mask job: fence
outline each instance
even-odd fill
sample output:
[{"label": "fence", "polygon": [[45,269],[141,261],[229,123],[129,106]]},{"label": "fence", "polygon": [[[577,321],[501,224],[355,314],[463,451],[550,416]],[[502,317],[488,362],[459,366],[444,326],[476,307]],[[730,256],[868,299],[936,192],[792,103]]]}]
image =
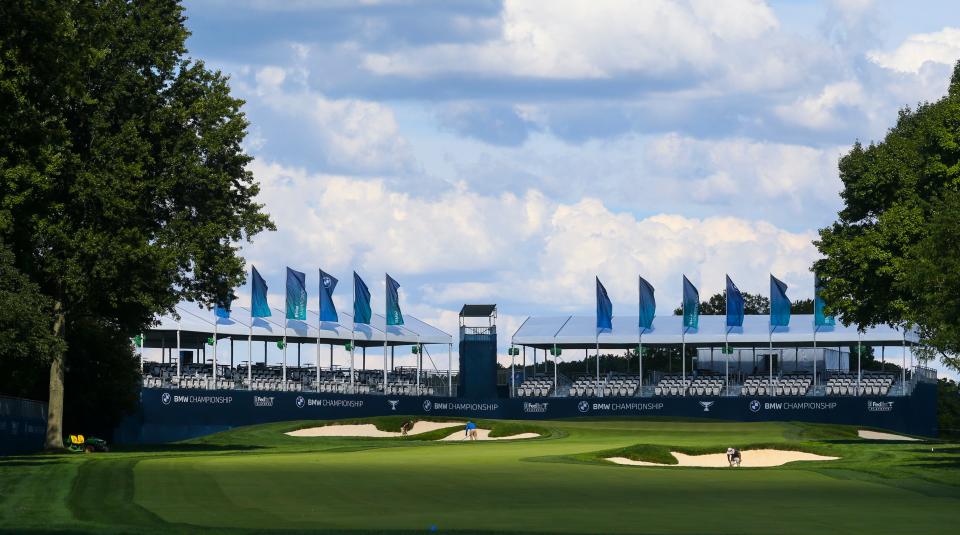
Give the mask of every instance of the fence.
[{"label": "fence", "polygon": [[46,430],[47,408],[46,403],[18,398],[0,396],[0,455],[6,455],[35,452],[43,449]]}]

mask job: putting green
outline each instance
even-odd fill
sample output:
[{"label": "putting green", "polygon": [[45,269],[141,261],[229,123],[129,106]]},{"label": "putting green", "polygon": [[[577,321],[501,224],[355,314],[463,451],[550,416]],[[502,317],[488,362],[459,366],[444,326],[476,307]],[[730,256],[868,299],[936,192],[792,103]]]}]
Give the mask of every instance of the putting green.
[{"label": "putting green", "polygon": [[[404,438],[289,437],[283,433],[317,423],[296,422],[249,427],[162,448],[108,454],[35,456],[0,459],[0,528],[19,532],[58,529],[105,532],[190,532],[202,529],[204,533],[291,530],[425,532],[435,525],[438,532],[668,533],[953,532],[960,517],[960,445],[865,441],[858,438],[856,428],[802,424],[586,420],[537,422],[477,422],[500,436],[533,431],[546,437],[519,441],[437,443],[450,429]],[[837,461],[792,463],[781,467],[752,469],[640,468],[613,465],[602,460],[614,454],[660,462],[673,449],[695,454],[722,451],[727,447],[773,446],[839,457]],[[398,427],[402,417],[349,421],[375,424],[384,431]]]}]

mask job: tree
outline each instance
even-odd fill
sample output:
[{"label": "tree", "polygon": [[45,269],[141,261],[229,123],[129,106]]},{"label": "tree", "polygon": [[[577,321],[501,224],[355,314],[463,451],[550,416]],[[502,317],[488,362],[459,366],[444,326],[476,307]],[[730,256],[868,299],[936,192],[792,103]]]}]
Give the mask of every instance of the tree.
[{"label": "tree", "polygon": [[827,312],[836,314],[845,325],[856,324],[859,328],[879,324],[917,326],[923,343],[941,356],[945,364],[957,369],[956,353],[960,345],[960,275],[957,267],[960,262],[960,249],[957,244],[957,192],[960,187],[960,65],[959,61],[954,70],[947,96],[938,101],[901,110],[897,121],[882,141],[865,147],[859,141],[839,162],[844,206],[833,225],[820,230],[820,239],[814,242],[824,257],[813,266],[822,280],[822,294],[827,304]]},{"label": "tree", "polygon": [[0,240],[0,328],[0,392],[23,397],[36,398],[35,388],[41,378],[41,373],[49,364],[52,358],[63,351],[63,342],[54,336],[52,330],[52,302],[40,292],[38,287],[14,267],[14,254]]},{"label": "tree", "polygon": [[[51,302],[53,335],[63,342],[70,328],[88,321],[130,337],[147,327],[155,315],[170,311],[183,299],[204,303],[229,302],[232,288],[244,281],[244,264],[236,245],[273,225],[255,199],[259,189],[247,166],[251,159],[241,147],[248,126],[239,101],[230,95],[226,77],[186,57],[183,9],[175,0],[76,2],[0,2],[0,178],[5,186],[0,202],[0,235],[14,252],[16,265]],[[48,448],[61,448],[65,359],[62,353],[50,359]],[[85,352],[67,352],[79,359],[89,358]]]},{"label": "tree", "polygon": [[[765,296],[743,292],[744,306],[744,313],[748,315],[758,315],[769,314],[770,310],[769,298]],[[726,297],[725,293],[721,292],[713,295],[707,300],[700,303],[700,313],[706,315],[726,315]],[[791,312],[795,314],[813,314],[813,299],[801,299],[791,303]],[[682,315],[682,305],[674,310],[674,315]]]}]

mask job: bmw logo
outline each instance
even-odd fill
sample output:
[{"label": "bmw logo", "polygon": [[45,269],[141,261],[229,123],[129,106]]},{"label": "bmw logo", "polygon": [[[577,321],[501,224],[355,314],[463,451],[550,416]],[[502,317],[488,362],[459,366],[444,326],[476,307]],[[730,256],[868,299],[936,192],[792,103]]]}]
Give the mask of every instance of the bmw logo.
[{"label": "bmw logo", "polygon": [[589,411],[590,407],[589,402],[585,401],[580,401],[577,406],[578,410],[583,413],[585,413]]},{"label": "bmw logo", "polygon": [[757,400],[752,400],[749,405],[750,410],[753,412],[757,412],[759,411],[761,407],[761,403]]},{"label": "bmw logo", "polygon": [[299,408],[303,408],[305,404],[305,400],[303,396],[297,396],[296,400],[295,401],[297,407]]},{"label": "bmw logo", "polygon": [[429,412],[432,408],[432,404],[431,400],[428,399],[423,401],[423,407],[424,411]]},{"label": "bmw logo", "polygon": [[323,279],[323,283],[324,287],[328,288],[330,287],[332,282],[330,278],[328,277],[324,277]]},{"label": "bmw logo", "polygon": [[164,392],[161,396],[161,401],[164,405],[168,405],[172,402],[172,397],[170,393]]}]

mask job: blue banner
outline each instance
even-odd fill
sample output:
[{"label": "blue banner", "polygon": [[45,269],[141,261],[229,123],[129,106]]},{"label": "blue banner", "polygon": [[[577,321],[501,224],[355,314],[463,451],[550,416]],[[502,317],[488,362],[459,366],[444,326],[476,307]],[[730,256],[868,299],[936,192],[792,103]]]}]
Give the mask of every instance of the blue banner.
[{"label": "blue banner", "polygon": [[307,297],[307,293],[305,283],[305,274],[294,270],[288,267],[286,271],[287,275],[286,282],[286,318],[295,320],[306,321]]},{"label": "blue banner", "polygon": [[230,318],[230,311],[229,307],[222,307],[219,305],[215,305],[214,308],[215,315],[217,318],[228,319]]},{"label": "blue banner", "polygon": [[596,282],[596,326],[597,334],[612,331],[612,303],[609,298],[606,290],[597,277]]},{"label": "blue banner", "polygon": [[654,321],[656,307],[656,303],[654,293],[654,289],[650,283],[641,276],[639,279],[639,326],[643,331],[651,329]]},{"label": "blue banner", "polygon": [[354,324],[370,324],[372,313],[370,303],[370,293],[368,287],[356,272],[353,272],[354,282]]},{"label": "blue banner", "polygon": [[835,326],[835,318],[825,314],[825,302],[821,295],[821,281],[819,277],[815,275],[815,326],[819,327],[826,326]]},{"label": "blue banner", "polygon": [[699,320],[699,305],[700,303],[698,289],[683,275],[683,324],[684,328],[690,328],[697,329]]},{"label": "blue banner", "polygon": [[771,274],[770,279],[770,325],[774,327],[779,326],[785,326],[789,325],[791,304],[789,299],[786,294],[788,286],[783,282],[779,280]]},{"label": "blue banner", "polygon": [[404,322],[399,303],[398,289],[400,288],[400,284],[386,273],[386,325],[403,325]]},{"label": "blue banner", "polygon": [[267,301],[267,292],[268,288],[264,280],[254,266],[252,268],[251,317],[267,317],[271,316],[271,311]]},{"label": "blue banner", "polygon": [[727,327],[738,327],[742,326],[744,317],[744,300],[741,292],[729,276],[726,276],[726,323]]},{"label": "blue banner", "polygon": [[320,269],[319,272],[320,281],[319,290],[319,298],[320,304],[319,317],[319,321],[339,322],[337,311],[332,299],[333,293],[338,283],[338,279]]}]

